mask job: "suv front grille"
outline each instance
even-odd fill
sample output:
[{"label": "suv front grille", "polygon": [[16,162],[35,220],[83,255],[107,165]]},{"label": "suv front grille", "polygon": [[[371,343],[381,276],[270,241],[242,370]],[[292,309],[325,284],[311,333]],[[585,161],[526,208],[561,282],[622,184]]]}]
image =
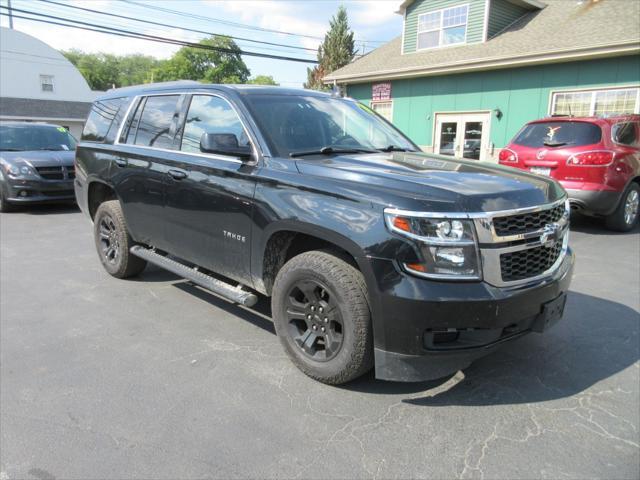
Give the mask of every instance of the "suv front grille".
[{"label": "suv front grille", "polygon": [[543,246],[502,254],[500,256],[500,264],[502,279],[504,282],[522,280],[539,275],[550,269],[558,259],[562,251],[563,247],[562,242],[558,242],[550,247]]},{"label": "suv front grille", "polygon": [[495,231],[498,236],[507,236],[528,233],[544,228],[545,225],[559,221],[562,217],[565,211],[564,203],[553,208],[542,211],[502,217],[497,217],[493,219]]},{"label": "suv front grille", "polygon": [[71,179],[75,178],[75,170],[74,166],[68,166],[64,167],[58,166],[46,166],[44,167],[36,167],[37,173],[43,178],[49,180],[61,180],[65,179],[65,170],[66,172],[66,178]]}]

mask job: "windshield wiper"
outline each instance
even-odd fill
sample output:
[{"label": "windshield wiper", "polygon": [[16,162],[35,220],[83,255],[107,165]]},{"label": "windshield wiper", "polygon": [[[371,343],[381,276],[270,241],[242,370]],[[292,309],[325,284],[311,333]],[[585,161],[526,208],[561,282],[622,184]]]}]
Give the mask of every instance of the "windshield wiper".
[{"label": "windshield wiper", "polygon": [[396,151],[401,152],[414,151],[407,148],[400,147],[395,145],[390,145],[388,146],[383,148],[379,148],[378,150],[384,152],[391,152]]},{"label": "windshield wiper", "polygon": [[15,148],[0,148],[0,151],[14,151],[12,152],[20,151],[24,151],[23,149]]},{"label": "windshield wiper", "polygon": [[545,146],[552,147],[556,147],[563,146],[568,144],[568,142],[548,142],[544,141],[543,144]]},{"label": "windshield wiper", "polygon": [[376,150],[369,149],[363,148],[352,148],[338,147],[326,146],[319,149],[306,151],[293,152],[288,155],[293,158],[298,157],[314,155],[327,155],[347,153],[376,153]]}]

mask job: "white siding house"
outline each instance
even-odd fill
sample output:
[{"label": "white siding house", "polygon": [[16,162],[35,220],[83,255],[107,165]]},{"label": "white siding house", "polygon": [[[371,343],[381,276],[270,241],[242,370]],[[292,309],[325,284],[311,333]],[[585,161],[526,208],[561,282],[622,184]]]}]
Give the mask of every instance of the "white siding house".
[{"label": "white siding house", "polygon": [[62,54],[45,43],[31,36],[16,30],[0,27],[0,120],[25,120],[49,122],[67,127],[75,137],[79,138],[81,131],[92,101],[101,92],[93,92],[81,74]]}]

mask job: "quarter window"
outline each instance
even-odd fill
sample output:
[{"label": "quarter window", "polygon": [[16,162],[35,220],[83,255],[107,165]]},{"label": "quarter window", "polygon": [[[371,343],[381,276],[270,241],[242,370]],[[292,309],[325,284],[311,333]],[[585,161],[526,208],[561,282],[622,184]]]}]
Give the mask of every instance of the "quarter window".
[{"label": "quarter window", "polygon": [[425,13],[418,16],[417,47],[418,50],[448,45],[460,44],[466,42],[466,32],[468,13],[468,5],[463,5],[441,10]]},{"label": "quarter window", "polygon": [[620,114],[640,113],[640,88],[613,89],[581,91],[565,92],[557,92],[553,94],[551,105],[551,115],[558,115],[589,116],[599,115]]},{"label": "quarter window", "polygon": [[138,108],[142,108],[142,112],[137,129],[134,144],[136,145],[170,149],[173,145],[173,137],[175,133],[175,122],[173,121],[177,113],[176,107],[179,99],[179,95],[169,95],[165,96],[151,96],[147,98],[145,103]]},{"label": "quarter window", "polygon": [[181,146],[181,151],[194,152],[200,152],[200,141],[203,133],[222,133],[235,135],[239,146],[248,146],[250,141],[236,112],[227,101],[217,96],[203,95],[193,95],[185,123]]},{"label": "quarter window", "polygon": [[104,141],[116,115],[125,98],[117,98],[93,102],[95,103],[92,106],[83,130],[82,137],[82,141],[100,142]]},{"label": "quarter window", "polygon": [[615,124],[612,128],[613,139],[617,143],[625,145],[636,145],[636,136],[635,125],[631,121],[626,123],[621,123]]}]

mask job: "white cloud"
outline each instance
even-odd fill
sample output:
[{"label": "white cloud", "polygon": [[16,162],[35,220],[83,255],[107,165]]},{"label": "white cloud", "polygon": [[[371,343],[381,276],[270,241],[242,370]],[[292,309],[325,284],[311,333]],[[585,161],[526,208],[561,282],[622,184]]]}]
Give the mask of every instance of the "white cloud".
[{"label": "white cloud", "polygon": [[349,15],[355,25],[366,28],[380,25],[395,20],[399,15],[395,13],[401,3],[397,0],[363,0],[365,1],[355,2],[349,5]]},{"label": "white cloud", "polygon": [[328,21],[320,21],[308,18],[309,12],[305,7],[304,2],[271,2],[256,0],[247,0],[239,2],[224,2],[217,4],[227,12],[234,13],[240,22],[252,24],[260,27],[303,35],[318,37],[318,39],[303,37],[294,37],[287,35],[276,35],[283,41],[292,43],[296,46],[300,45],[307,48],[317,49],[328,28]]},{"label": "white cloud", "polygon": [[71,28],[27,22],[23,20],[18,20],[14,22],[14,27],[18,30],[33,36],[43,41],[52,47],[59,50],[79,49],[85,52],[95,53],[100,52],[122,55],[133,53],[139,53],[160,58],[169,58],[179,47],[177,46],[142,40],[122,37]]}]

